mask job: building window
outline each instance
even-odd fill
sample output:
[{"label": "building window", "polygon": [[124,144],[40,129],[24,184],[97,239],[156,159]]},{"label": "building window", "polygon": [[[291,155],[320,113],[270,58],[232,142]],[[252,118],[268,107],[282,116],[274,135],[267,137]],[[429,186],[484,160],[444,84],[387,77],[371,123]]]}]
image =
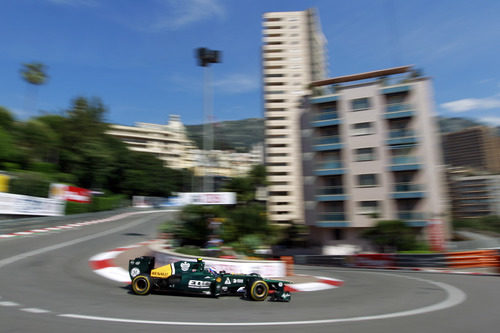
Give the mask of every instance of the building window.
[{"label": "building window", "polygon": [[289,196],[288,191],[272,191],[268,194],[270,194],[270,196]]},{"label": "building window", "polygon": [[351,101],[352,109],[353,111],[357,111],[369,109],[370,107],[370,102],[369,98],[359,98]]},{"label": "building window", "polygon": [[360,201],[362,202],[358,202],[358,214],[364,214],[368,215],[375,214],[379,214],[380,212],[380,205],[378,201]]},{"label": "building window", "polygon": [[363,148],[355,149],[355,161],[372,161],[376,159],[375,148],[371,147],[369,148]]},{"label": "building window", "polygon": [[274,77],[282,77],[285,75],[283,74],[265,74],[265,77],[271,78]]},{"label": "building window", "polygon": [[378,184],[377,174],[362,174],[357,176],[357,181],[359,186],[364,187],[368,187],[377,186]]},{"label": "building window", "polygon": [[365,122],[361,123],[358,123],[351,125],[352,135],[356,136],[374,134],[374,123],[372,122]]},{"label": "building window", "polygon": [[287,172],[269,172],[268,175],[271,176],[287,176],[290,174]]}]

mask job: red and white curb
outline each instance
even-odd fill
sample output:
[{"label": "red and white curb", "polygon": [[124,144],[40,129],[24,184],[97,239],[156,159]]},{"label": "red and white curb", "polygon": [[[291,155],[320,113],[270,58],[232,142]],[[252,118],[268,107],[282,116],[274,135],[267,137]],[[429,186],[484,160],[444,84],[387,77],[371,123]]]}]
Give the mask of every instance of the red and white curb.
[{"label": "red and white curb", "polygon": [[115,264],[114,259],[123,252],[131,249],[150,244],[155,241],[147,241],[136,244],[123,247],[117,248],[113,250],[101,253],[94,256],[89,259],[89,266],[93,269],[95,273],[104,277],[108,279],[124,283],[131,283],[131,280],[128,271],[120,267]]},{"label": "red and white curb", "polygon": [[29,230],[20,232],[16,232],[7,234],[0,234],[0,239],[4,239],[22,236],[27,236],[55,231],[59,231],[77,228],[97,224],[115,221],[133,215],[140,214],[153,213],[160,212],[157,210],[153,211],[143,211],[123,213],[106,218],[95,220],[86,221],[77,223],[73,223],[59,226],[42,228]]},{"label": "red and white curb", "polygon": [[[89,259],[89,266],[93,269],[95,273],[111,280],[118,281],[118,282],[130,284],[131,282],[128,271],[116,265],[114,259],[123,252],[131,249],[150,244],[155,241],[151,241],[118,248],[95,255]],[[285,290],[292,292],[303,292],[318,291],[336,288],[342,286],[344,281],[325,277],[312,277],[316,280],[315,282],[297,283],[286,285]]]},{"label": "red and white curb", "polygon": [[299,292],[318,291],[330,289],[337,288],[343,285],[344,281],[325,277],[313,277],[318,280],[314,282],[300,283],[296,283],[289,285],[285,285],[285,290],[291,292]]}]

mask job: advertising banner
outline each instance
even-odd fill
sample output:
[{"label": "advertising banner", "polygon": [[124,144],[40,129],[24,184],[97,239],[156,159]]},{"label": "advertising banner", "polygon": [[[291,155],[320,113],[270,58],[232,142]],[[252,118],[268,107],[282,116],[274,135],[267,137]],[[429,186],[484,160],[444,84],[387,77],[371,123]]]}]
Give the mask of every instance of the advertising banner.
[{"label": "advertising banner", "polygon": [[199,193],[191,192],[186,193],[178,193],[178,201],[180,205],[231,205],[236,204],[236,194],[233,192],[197,192]]},{"label": "advertising banner", "polygon": [[24,215],[47,216],[64,216],[65,203],[61,200],[36,197],[6,193],[0,193],[0,214],[11,215]]},{"label": "advertising banner", "polygon": [[[262,261],[236,260],[232,260],[212,258],[206,258],[204,259],[206,267],[210,267],[217,271],[226,271],[227,273],[244,274],[256,273],[261,275],[264,277],[271,277],[286,276],[286,263],[281,261]],[[196,260],[194,258],[165,251],[155,251],[153,247],[155,259],[158,266],[169,264],[181,260]]]},{"label": "advertising banner", "polygon": [[395,263],[395,257],[391,254],[358,254],[354,256],[354,265],[357,267],[375,267],[386,268],[393,267]]},{"label": "advertising banner", "polygon": [[76,187],[63,184],[51,184],[50,189],[50,195],[49,193],[50,198],[81,203],[91,203],[91,191],[86,189]]}]

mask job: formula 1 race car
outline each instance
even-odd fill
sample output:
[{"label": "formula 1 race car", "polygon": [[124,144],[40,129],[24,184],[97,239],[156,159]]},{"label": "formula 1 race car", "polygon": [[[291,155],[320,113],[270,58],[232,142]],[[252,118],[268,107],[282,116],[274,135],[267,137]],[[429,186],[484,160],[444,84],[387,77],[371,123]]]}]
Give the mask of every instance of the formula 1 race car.
[{"label": "formula 1 race car", "polygon": [[201,258],[196,261],[180,261],[156,268],[154,268],[155,258],[148,255],[129,260],[129,274],[132,280],[132,291],[138,295],[146,295],[154,291],[168,291],[192,294],[207,295],[215,297],[222,295],[236,295],[243,290],[246,298],[257,301],[264,301],[269,294],[271,300],[289,302],[291,297],[290,292],[285,291],[285,285],[291,282],[280,280],[266,279],[255,273],[249,274],[231,274],[223,271],[217,272],[210,268],[205,269],[205,264]]}]

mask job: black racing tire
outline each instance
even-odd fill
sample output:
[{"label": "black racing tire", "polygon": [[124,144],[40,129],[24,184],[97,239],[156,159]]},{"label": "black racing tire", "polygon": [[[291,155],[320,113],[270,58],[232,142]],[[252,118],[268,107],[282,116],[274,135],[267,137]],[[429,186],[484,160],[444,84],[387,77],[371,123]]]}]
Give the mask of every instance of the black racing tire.
[{"label": "black racing tire", "polygon": [[267,297],[269,292],[269,288],[268,284],[264,281],[260,280],[255,280],[251,285],[249,295],[252,300],[259,301],[264,301]]},{"label": "black racing tire", "polygon": [[147,275],[137,275],[132,281],[132,289],[135,294],[140,295],[147,295],[151,293],[152,286],[151,282],[151,278]]}]

